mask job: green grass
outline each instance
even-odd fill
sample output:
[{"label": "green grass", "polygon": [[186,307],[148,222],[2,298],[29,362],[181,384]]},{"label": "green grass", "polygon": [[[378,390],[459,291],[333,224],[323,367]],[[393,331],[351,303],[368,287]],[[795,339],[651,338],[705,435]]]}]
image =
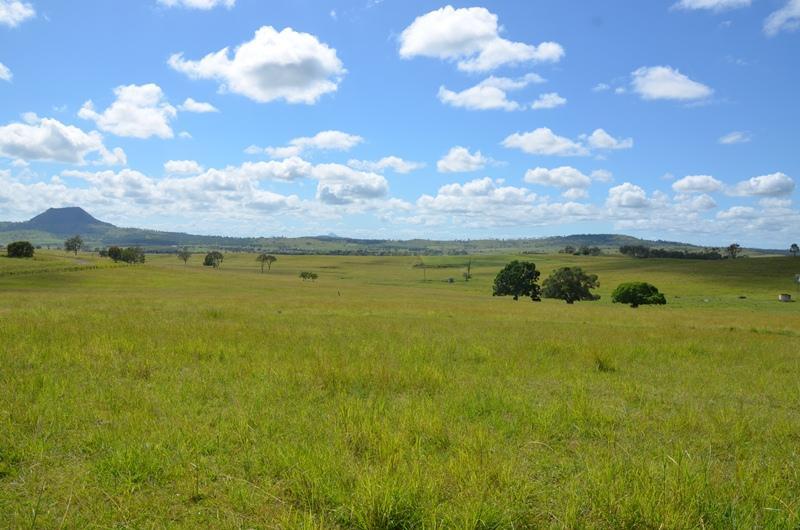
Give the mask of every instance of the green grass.
[{"label": "green grass", "polygon": [[[792,276],[800,271],[800,258],[757,258],[718,262],[628,259],[619,257],[528,256],[544,271],[572,263],[600,276],[602,300],[570,306],[554,301],[535,303],[490,297],[492,277],[512,256],[474,257],[472,282],[461,281],[465,257],[423,258],[428,269],[413,268],[420,258],[280,256],[271,273],[260,274],[254,255],[228,254],[220,271],[201,267],[198,255],[186,267],[173,256],[149,256],[146,266],[87,268],[104,262],[83,254],[81,270],[63,271],[74,258],[42,252],[39,262],[0,261],[0,528],[362,528],[797,528],[800,520],[800,304],[779,304],[777,293],[793,292]],[[636,280],[652,282],[668,297],[668,306],[632,309],[609,302],[617,283]],[[297,276],[303,269],[319,273],[317,282],[302,282]],[[38,273],[7,275],[32,268]]]}]

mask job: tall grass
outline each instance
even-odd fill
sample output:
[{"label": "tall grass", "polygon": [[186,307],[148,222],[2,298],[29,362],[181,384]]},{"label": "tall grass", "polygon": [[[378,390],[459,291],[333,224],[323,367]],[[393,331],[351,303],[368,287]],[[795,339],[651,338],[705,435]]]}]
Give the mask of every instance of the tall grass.
[{"label": "tall grass", "polygon": [[[545,272],[569,260],[600,276],[602,300],[592,303],[518,302],[490,297],[492,277],[508,257],[473,257],[472,282],[445,283],[462,258],[424,258],[451,268],[415,270],[416,258],[280,257],[270,273],[260,274],[254,255],[227,255],[220,271],[201,267],[196,256],[187,267],[172,256],[155,257],[143,266],[0,277],[0,527],[436,528],[621,527],[796,527],[800,522],[800,438],[800,308],[774,301],[796,268],[790,257],[702,263],[551,256],[530,256]],[[608,295],[619,281],[648,280],[668,295],[667,307],[632,309],[611,304]],[[300,270],[318,271],[318,282],[300,282]]]}]

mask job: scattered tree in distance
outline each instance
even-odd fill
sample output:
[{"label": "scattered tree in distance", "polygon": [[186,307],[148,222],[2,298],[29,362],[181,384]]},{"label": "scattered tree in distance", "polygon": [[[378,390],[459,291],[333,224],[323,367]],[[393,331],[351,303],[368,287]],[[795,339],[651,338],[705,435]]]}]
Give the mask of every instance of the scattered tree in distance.
[{"label": "scattered tree in distance", "polygon": [[205,256],[203,264],[205,266],[210,266],[216,269],[220,267],[224,259],[224,255],[218,251],[211,251]]},{"label": "scattered tree in distance", "polygon": [[64,247],[65,251],[70,252],[74,252],[75,256],[80,251],[83,246],[83,241],[80,235],[76,235],[64,241]]},{"label": "scattered tree in distance", "polygon": [[271,271],[271,265],[278,259],[270,254],[262,253],[257,256],[256,261],[260,263],[261,267],[261,273],[265,272],[264,271],[264,266],[267,266],[268,271]]},{"label": "scattered tree in distance", "polygon": [[307,272],[305,271],[300,273],[300,278],[304,281],[308,280],[312,281],[316,280],[318,277],[317,273],[311,272]]},{"label": "scattered tree in distance", "polygon": [[192,254],[185,246],[184,248],[178,251],[177,254],[178,259],[183,260],[185,266],[190,258],[191,258]]},{"label": "scattered tree in distance", "polygon": [[740,245],[736,243],[733,243],[726,248],[726,251],[728,255],[731,259],[735,259],[738,257],[742,250]]},{"label": "scattered tree in distance", "polygon": [[797,243],[793,243],[790,247],[789,252],[792,256],[797,257],[798,253],[800,253],[800,247]]}]

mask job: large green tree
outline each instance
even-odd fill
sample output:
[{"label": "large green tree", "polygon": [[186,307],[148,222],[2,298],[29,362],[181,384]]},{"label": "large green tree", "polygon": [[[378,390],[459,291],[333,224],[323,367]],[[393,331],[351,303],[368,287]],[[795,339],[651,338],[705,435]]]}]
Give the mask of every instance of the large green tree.
[{"label": "large green tree", "polygon": [[534,263],[515,260],[506,265],[497,275],[494,281],[493,290],[493,296],[512,296],[515,301],[522,296],[529,297],[534,301],[540,301],[540,287],[537,282],[540,275]]},{"label": "large green tree", "polygon": [[598,300],[600,297],[591,293],[591,289],[599,288],[599,283],[597,275],[585,273],[580,267],[563,267],[552,272],[550,276],[543,282],[543,288],[542,293],[543,297],[548,298],[564,300],[567,304],[572,304],[577,301],[591,301]]},{"label": "large green tree", "polygon": [[663,305],[667,303],[664,295],[654,286],[645,282],[630,282],[621,284],[616,288],[612,294],[612,301],[615,303],[621,303],[630,304],[631,307],[635,308],[641,305]]}]

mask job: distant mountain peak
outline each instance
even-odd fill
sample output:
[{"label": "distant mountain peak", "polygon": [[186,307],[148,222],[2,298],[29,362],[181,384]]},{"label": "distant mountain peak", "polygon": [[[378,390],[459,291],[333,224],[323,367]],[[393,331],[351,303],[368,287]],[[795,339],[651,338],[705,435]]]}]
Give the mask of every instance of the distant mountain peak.
[{"label": "distant mountain peak", "polygon": [[114,225],[98,220],[81,207],[64,207],[62,208],[49,208],[44,212],[23,223],[20,223],[19,227],[27,229],[44,231],[56,234],[85,234],[104,230],[114,227]]}]

